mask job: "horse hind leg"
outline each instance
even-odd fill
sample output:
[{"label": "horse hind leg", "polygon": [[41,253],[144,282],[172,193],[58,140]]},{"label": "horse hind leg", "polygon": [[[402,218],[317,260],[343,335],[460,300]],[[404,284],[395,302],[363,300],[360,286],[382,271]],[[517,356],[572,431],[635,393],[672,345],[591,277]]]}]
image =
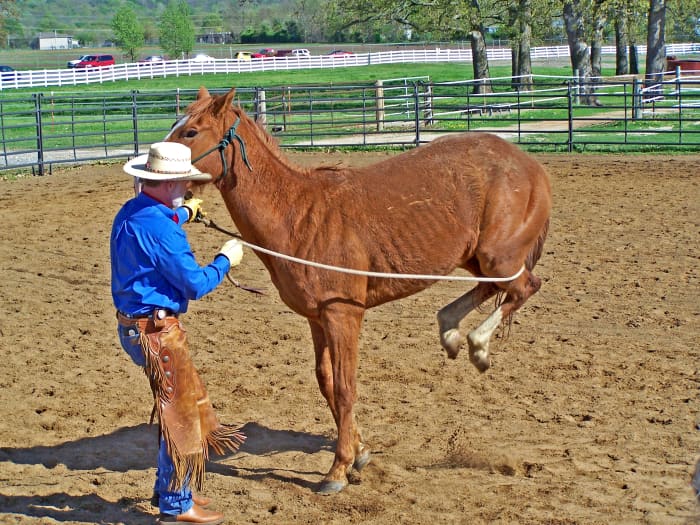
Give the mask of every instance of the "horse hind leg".
[{"label": "horse hind leg", "polygon": [[465,341],[459,329],[460,322],[472,311],[477,308],[485,301],[496,294],[498,289],[493,283],[480,283],[468,292],[439,310],[437,314],[441,345],[445,350],[449,358],[454,359],[458,356],[459,352]]},{"label": "horse hind leg", "polygon": [[492,335],[504,320],[509,318],[529,297],[538,291],[541,285],[541,280],[526,268],[519,277],[506,286],[506,297],[502,304],[495,309],[493,313],[476,328],[470,332],[467,338],[469,348],[470,362],[481,372],[485,372],[491,365],[489,346]]}]

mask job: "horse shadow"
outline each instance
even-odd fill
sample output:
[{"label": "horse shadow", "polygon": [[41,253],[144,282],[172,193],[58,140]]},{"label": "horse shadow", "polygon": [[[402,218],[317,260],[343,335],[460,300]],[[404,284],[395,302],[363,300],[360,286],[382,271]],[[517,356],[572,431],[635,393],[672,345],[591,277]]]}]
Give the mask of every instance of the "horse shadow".
[{"label": "horse shadow", "polygon": [[[111,472],[126,472],[130,470],[143,470],[155,467],[158,443],[157,425],[143,424],[121,428],[105,435],[86,437],[50,446],[14,447],[0,447],[0,463],[7,462],[17,465],[40,465],[50,469],[60,464],[73,471],[93,471],[99,469]],[[142,507],[146,498],[151,498],[149,493],[143,499],[123,498],[115,502],[106,500],[95,493],[76,496],[61,492],[41,496],[0,494],[0,515],[4,513],[52,519],[58,522],[100,522],[109,516],[109,521],[133,524],[152,523],[153,515],[145,512]],[[311,454],[324,450],[333,450],[334,442],[321,435],[273,429],[256,423],[248,423],[241,428],[247,437],[239,452],[255,456],[271,456],[290,451],[297,451]],[[252,469],[218,461],[235,460],[236,453],[213,457],[207,465],[207,471],[226,476],[240,477],[254,481],[259,481],[270,477],[309,488],[314,485],[301,476],[312,473],[286,469],[284,476],[274,466]]]},{"label": "horse shadow", "polygon": [[[242,429],[247,438],[240,449],[241,453],[256,456],[272,456],[286,452],[295,451],[311,454],[324,450],[334,454],[335,441],[321,435],[302,432],[274,430],[256,423],[245,424]],[[305,489],[313,490],[317,489],[317,484],[300,477],[304,475],[322,476],[323,472],[317,471],[309,472],[296,469],[287,469],[276,466],[254,468],[220,462],[212,462],[207,465],[207,470],[224,476],[230,476],[257,481],[271,478],[284,482],[293,483]],[[231,456],[216,456],[223,460]]]}]

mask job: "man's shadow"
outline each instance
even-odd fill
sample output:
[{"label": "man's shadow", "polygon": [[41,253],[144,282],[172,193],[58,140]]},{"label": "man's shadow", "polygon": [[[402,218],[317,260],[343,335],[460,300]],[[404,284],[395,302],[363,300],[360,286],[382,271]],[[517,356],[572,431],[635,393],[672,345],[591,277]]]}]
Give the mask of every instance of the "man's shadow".
[{"label": "man's shadow", "polygon": [[[71,470],[80,471],[92,471],[98,469],[114,472],[125,472],[131,470],[143,470],[155,467],[158,443],[157,425],[140,424],[136,426],[121,428],[109,434],[82,438],[53,446],[15,447],[0,447],[0,462],[8,462],[18,465],[41,465],[50,469],[60,464]],[[96,494],[74,496],[59,492],[47,496],[17,495],[10,496],[2,494],[0,489],[0,515],[7,513],[40,518],[45,517],[61,522],[74,521],[89,521],[102,522],[109,516],[108,522],[119,522],[132,524],[151,523],[153,516],[144,512],[140,507],[151,495],[144,495],[144,500],[122,499],[116,502],[107,501]],[[247,437],[239,452],[257,456],[269,456],[288,451],[299,451],[311,454],[326,449],[332,451],[334,442],[321,435],[271,429],[256,423],[248,423],[241,428]],[[269,468],[243,469],[216,461],[232,457],[232,455],[213,458],[207,466],[207,471],[229,476],[236,476],[257,481],[271,476],[311,489],[314,485],[300,476],[309,472],[286,471],[290,475],[284,476],[275,473],[274,459]]]}]

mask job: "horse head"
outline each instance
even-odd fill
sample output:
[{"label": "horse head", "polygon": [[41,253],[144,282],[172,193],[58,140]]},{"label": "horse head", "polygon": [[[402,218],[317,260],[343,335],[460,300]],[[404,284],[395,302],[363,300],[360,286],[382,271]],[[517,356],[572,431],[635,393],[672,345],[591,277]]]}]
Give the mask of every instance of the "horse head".
[{"label": "horse head", "polygon": [[237,174],[243,165],[252,171],[246,152],[246,141],[242,136],[247,134],[244,128],[254,124],[240,107],[234,107],[232,103],[235,92],[235,87],[223,96],[212,96],[203,85],[199,90],[196,100],[187,107],[185,113],[174,125],[166,140],[185,144],[191,149],[193,162],[200,171],[212,174],[216,185],[225,178],[230,177],[229,183],[235,187]]}]

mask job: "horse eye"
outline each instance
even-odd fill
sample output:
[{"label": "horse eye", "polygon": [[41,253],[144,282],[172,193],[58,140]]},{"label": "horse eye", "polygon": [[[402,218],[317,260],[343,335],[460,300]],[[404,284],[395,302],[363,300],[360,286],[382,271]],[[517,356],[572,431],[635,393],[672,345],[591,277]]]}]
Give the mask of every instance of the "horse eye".
[{"label": "horse eye", "polygon": [[197,135],[197,131],[194,129],[190,129],[186,131],[185,136],[187,138],[192,138],[196,136]]}]

